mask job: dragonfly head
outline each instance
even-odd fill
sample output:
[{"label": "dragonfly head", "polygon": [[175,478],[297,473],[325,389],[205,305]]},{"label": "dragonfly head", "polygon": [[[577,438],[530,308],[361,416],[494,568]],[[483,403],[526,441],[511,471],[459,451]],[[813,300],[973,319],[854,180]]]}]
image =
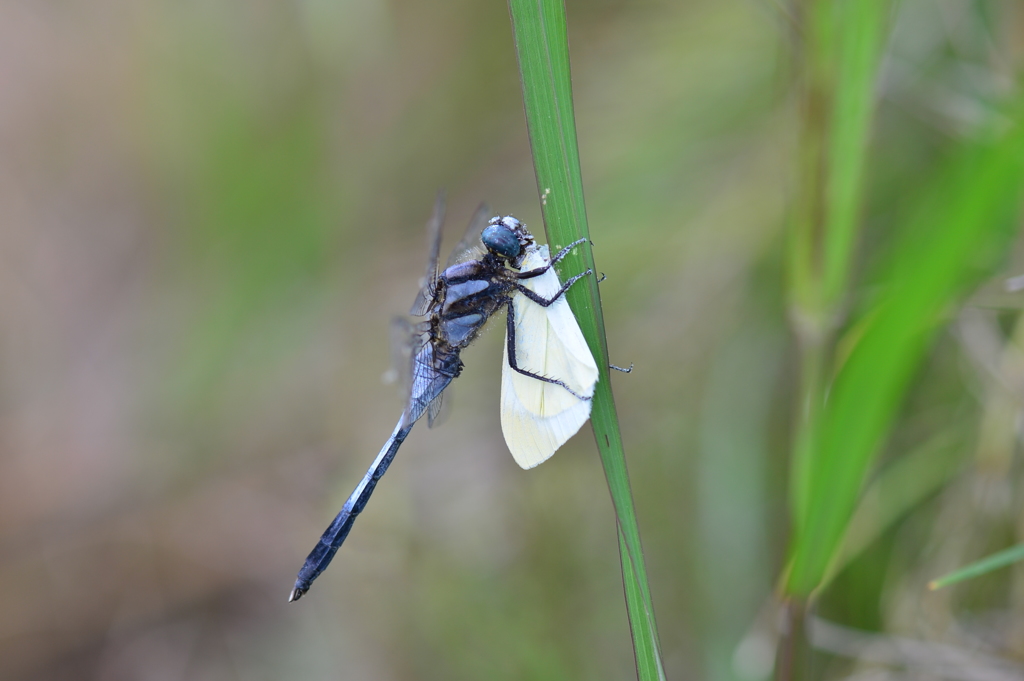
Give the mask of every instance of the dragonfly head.
[{"label": "dragonfly head", "polygon": [[491,218],[487,226],[481,234],[481,240],[488,251],[512,261],[513,266],[517,263],[525,248],[533,243],[533,237],[522,223],[512,216]]}]

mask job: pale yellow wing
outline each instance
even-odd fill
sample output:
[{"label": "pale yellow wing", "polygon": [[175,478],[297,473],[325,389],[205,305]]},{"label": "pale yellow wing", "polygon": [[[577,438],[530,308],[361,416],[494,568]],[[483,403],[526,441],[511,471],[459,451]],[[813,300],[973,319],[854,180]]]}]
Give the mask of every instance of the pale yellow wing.
[{"label": "pale yellow wing", "polygon": [[[563,387],[524,376],[511,369],[508,362],[506,339],[502,376],[501,419],[506,442],[517,463],[524,468],[530,468],[546,460],[586,422],[590,414],[590,400],[579,399]],[[597,367],[570,308],[563,297],[546,308],[519,294],[513,299],[516,335],[516,353],[519,367],[539,375],[560,380],[580,395],[591,397],[598,377]],[[524,285],[546,298],[552,298],[561,286],[553,268],[543,275],[523,281]],[[529,251],[522,264],[523,271],[541,267],[549,261],[547,245]]]}]

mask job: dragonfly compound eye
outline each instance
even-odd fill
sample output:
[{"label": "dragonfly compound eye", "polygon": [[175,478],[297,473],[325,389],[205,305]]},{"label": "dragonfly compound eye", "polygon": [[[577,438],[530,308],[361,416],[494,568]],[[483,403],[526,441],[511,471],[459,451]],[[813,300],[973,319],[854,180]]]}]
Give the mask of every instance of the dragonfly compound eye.
[{"label": "dragonfly compound eye", "polygon": [[500,223],[496,224],[491,224],[485,229],[481,235],[481,239],[484,245],[487,249],[507,258],[512,259],[519,256],[522,248],[518,237],[513,231],[503,224]]}]

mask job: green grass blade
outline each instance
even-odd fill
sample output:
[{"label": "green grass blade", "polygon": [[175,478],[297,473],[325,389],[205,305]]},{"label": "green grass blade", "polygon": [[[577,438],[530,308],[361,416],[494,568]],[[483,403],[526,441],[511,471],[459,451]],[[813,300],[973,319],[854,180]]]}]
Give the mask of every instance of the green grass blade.
[{"label": "green grass blade", "polygon": [[[565,10],[562,0],[508,0],[523,89],[523,97],[546,231],[553,251],[580,238],[589,238],[580,167],[572,96]],[[587,277],[569,291],[567,297],[601,371],[593,402],[591,420],[617,517],[625,591],[639,676],[642,680],[664,678],[655,618],[614,401],[610,386],[608,351],[599,292],[595,277]],[[589,241],[564,259],[563,271],[573,273],[594,268],[593,254]]]},{"label": "green grass blade", "polygon": [[1024,544],[1019,544],[964,567],[930,582],[928,586],[932,590],[940,589],[961,581],[974,578],[1003,567],[1007,566],[1024,559]]},{"label": "green grass blade", "polygon": [[933,183],[918,206],[903,244],[894,251],[883,299],[865,314],[864,332],[832,382],[816,431],[815,454],[811,463],[807,504],[811,510],[797,527],[786,586],[789,594],[807,596],[819,586],[846,530],[865,477],[898,410],[911,379],[944,315],[1009,246],[1024,181],[1024,127],[1014,118],[1006,132],[968,145]]},{"label": "green grass blade", "polygon": [[822,4],[831,15],[836,48],[835,89],[830,120],[827,161],[828,167],[824,199],[824,228],[822,254],[822,293],[826,307],[840,304],[847,291],[850,265],[853,259],[861,201],[864,170],[871,124],[875,103],[875,78],[881,54],[888,0],[863,0],[859,2],[846,2]]},{"label": "green grass blade", "polygon": [[801,193],[795,214],[789,250],[790,292],[802,351],[801,392],[802,421],[794,450],[791,480],[791,506],[798,525],[806,515],[815,433],[822,399],[828,344],[848,290],[849,272],[855,251],[863,190],[863,178],[875,101],[875,81],[884,42],[888,0],[864,0],[860,2],[817,2],[808,4],[802,82],[802,158]]},{"label": "green grass blade", "polygon": [[[617,533],[623,569],[623,582],[628,610],[631,614],[630,619],[631,631],[634,644],[638,678],[642,680],[665,678],[661,665],[661,659],[653,613],[650,613],[644,594],[640,588],[640,581],[632,563],[628,558],[628,547],[620,525]],[[632,616],[632,613],[642,614],[651,616]]]}]

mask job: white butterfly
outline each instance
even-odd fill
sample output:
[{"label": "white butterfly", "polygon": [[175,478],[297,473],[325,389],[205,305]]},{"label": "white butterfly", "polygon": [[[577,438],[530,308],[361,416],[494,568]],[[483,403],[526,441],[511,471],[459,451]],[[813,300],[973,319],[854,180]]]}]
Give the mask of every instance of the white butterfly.
[{"label": "white butterfly", "polygon": [[[588,399],[581,399],[559,385],[538,380],[518,373],[509,365],[507,330],[502,372],[501,421],[505,441],[517,463],[526,470],[543,462],[580,429],[590,416],[591,400],[599,374],[596,364],[564,295],[547,307],[541,306],[520,293],[513,298],[516,360],[520,369],[563,382],[574,392]],[[557,294],[561,286],[555,269],[551,267],[543,275],[522,280],[523,285],[548,300]],[[550,262],[549,247],[530,245],[519,269],[524,272],[546,266]]]}]

